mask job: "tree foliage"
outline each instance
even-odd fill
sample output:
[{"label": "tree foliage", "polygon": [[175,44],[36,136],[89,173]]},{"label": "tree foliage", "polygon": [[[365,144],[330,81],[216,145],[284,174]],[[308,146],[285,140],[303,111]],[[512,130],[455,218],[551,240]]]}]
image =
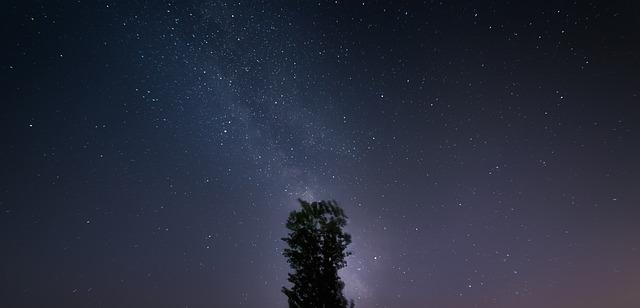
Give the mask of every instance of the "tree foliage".
[{"label": "tree foliage", "polygon": [[288,246],[283,253],[292,269],[288,279],[292,285],[291,289],[283,287],[282,291],[288,298],[289,308],[336,308],[347,307],[347,301],[343,294],[344,284],[338,274],[338,270],[346,266],[346,257],[351,254],[345,250],[351,242],[351,236],[343,231],[347,221],[347,217],[335,201],[323,201],[310,203],[299,199],[301,209],[290,213],[286,226],[290,231],[287,237],[282,239]]}]

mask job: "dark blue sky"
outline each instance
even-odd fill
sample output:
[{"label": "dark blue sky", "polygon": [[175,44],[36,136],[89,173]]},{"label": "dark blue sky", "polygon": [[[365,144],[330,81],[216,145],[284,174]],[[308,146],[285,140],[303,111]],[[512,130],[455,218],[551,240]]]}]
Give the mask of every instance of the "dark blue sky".
[{"label": "dark blue sky", "polygon": [[284,307],[287,300],[280,290],[286,283],[287,264],[282,256],[285,217],[297,207],[297,197],[308,200],[335,199],[346,210],[353,242],[347,268],[342,271],[346,294],[360,307],[632,307],[640,306],[640,161],[640,5],[630,1],[520,3],[505,1],[427,1],[413,4],[366,2],[74,1],[6,1],[0,4],[1,34],[0,81],[2,85],[0,204],[0,306],[14,307]]}]

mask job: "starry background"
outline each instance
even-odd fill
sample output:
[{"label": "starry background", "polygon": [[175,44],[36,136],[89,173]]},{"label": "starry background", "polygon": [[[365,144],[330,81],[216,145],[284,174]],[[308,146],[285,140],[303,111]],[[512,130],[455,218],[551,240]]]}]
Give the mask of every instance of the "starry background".
[{"label": "starry background", "polygon": [[412,3],[248,1],[3,1],[0,7],[2,41],[0,64],[2,96],[0,161],[0,297],[4,307],[284,307],[287,266],[282,255],[285,217],[297,206],[296,199],[336,199],[350,216],[348,231],[354,236],[347,268],[342,271],[346,295],[360,307],[638,307],[640,303],[640,111],[640,5],[634,1],[524,3],[520,1],[429,1]]}]

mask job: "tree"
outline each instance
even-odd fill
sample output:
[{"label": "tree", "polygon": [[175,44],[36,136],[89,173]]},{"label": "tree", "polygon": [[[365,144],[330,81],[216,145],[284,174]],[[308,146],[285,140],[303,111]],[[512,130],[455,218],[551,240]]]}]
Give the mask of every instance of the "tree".
[{"label": "tree", "polygon": [[[299,199],[301,209],[290,213],[286,225],[290,232],[287,237],[282,239],[288,246],[283,253],[291,267],[292,271],[289,275],[288,280],[292,285],[291,289],[283,287],[282,291],[288,298],[289,308],[338,308],[347,307],[347,301],[342,292],[344,285],[338,274],[338,270],[346,266],[346,257],[352,253],[344,251],[351,242],[351,236],[343,231],[347,221],[347,217],[335,201],[323,201],[310,203]],[[349,306],[353,307],[353,300]]]}]

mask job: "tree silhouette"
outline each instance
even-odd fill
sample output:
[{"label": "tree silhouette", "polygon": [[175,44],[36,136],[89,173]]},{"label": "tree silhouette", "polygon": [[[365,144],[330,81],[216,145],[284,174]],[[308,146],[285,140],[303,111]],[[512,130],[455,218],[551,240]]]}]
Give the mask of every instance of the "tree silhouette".
[{"label": "tree silhouette", "polygon": [[[338,274],[338,270],[346,266],[346,257],[352,253],[344,251],[351,242],[351,236],[342,230],[347,222],[347,217],[335,201],[323,201],[310,203],[299,199],[301,209],[290,213],[286,226],[290,230],[288,237],[281,239],[289,245],[283,253],[292,269],[292,273],[289,273],[288,281],[293,285],[291,289],[283,287],[282,291],[288,298],[289,308],[338,308],[347,307],[347,301],[342,292],[344,285]],[[349,306],[353,307],[353,300]]]}]

